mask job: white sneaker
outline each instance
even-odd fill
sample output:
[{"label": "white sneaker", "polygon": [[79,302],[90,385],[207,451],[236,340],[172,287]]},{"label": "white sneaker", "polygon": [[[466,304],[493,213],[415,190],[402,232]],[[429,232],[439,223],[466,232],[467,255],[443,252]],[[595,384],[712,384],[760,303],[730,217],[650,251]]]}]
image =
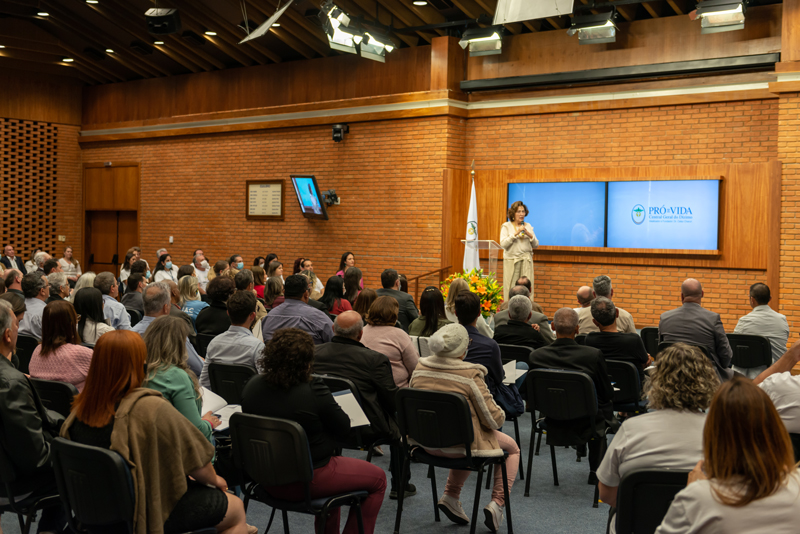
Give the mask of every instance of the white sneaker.
[{"label": "white sneaker", "polygon": [[502,508],[495,501],[491,501],[484,509],[485,519],[485,525],[491,532],[496,533],[501,525],[504,516]]},{"label": "white sneaker", "polygon": [[443,495],[438,504],[438,508],[453,522],[459,525],[466,525],[470,522],[462,507],[461,502],[450,496]]}]

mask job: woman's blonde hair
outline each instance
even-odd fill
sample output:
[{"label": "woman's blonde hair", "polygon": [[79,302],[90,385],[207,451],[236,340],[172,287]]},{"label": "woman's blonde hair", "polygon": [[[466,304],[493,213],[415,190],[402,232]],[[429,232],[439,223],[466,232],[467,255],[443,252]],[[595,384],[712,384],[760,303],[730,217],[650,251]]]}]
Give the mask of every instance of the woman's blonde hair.
[{"label": "woman's blonde hair", "polygon": [[196,398],[201,398],[201,392],[196,376],[188,367],[188,353],[186,347],[186,342],[189,331],[188,325],[182,318],[165,315],[157,318],[149,325],[143,336],[147,350],[147,374],[144,382],[144,386],[160,372],[173,367],[177,367],[185,371],[191,380],[196,394]]},{"label": "woman's blonde hair", "polygon": [[187,301],[196,301],[200,299],[198,288],[199,286],[198,279],[193,276],[184,276],[178,282],[180,297],[180,304],[181,308]]},{"label": "woman's blonde hair", "polygon": [[74,299],[74,297],[78,291],[84,288],[90,287],[94,287],[94,281],[96,277],[96,273],[92,271],[86,271],[79,277],[77,281],[74,289],[71,294],[70,299]]},{"label": "woman's blonde hair", "polygon": [[719,378],[710,361],[699,348],[683,343],[677,343],[659,353],[656,366],[644,386],[644,395],[649,399],[649,407],[655,409],[670,409],[681,411],[698,412],[707,408],[720,384]]},{"label": "woman's blonde hair", "polygon": [[450,311],[451,313],[455,313],[455,302],[457,295],[463,291],[470,291],[468,282],[461,278],[456,278],[449,287],[448,294],[445,305],[446,310]]}]

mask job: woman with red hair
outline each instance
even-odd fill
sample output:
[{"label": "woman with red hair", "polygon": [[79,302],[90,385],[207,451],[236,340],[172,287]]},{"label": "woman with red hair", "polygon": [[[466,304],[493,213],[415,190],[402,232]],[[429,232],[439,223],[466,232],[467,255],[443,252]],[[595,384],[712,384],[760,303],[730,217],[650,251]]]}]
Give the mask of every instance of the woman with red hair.
[{"label": "woman with red hair", "polygon": [[217,532],[229,534],[249,534],[242,502],[227,491],[227,482],[217,475],[211,463],[214,449],[202,433],[174,408],[159,392],[141,387],[145,376],[144,367],[147,355],[145,343],[139,335],[130,331],[118,330],[104,335],[97,342],[84,389],[74,400],[72,411],[62,427],[61,436],[80,443],[115,450],[130,464],[135,496],[134,528],[135,534],[155,534],[191,531],[216,525]]}]

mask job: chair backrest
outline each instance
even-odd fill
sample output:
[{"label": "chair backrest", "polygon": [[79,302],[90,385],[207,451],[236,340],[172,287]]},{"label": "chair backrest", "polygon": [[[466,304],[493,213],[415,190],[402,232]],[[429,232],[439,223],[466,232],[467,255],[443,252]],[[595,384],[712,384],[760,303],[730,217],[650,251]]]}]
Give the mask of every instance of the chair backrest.
[{"label": "chair backrest", "polygon": [[789,433],[793,448],[794,452],[795,461],[800,463],[800,434],[793,433]]},{"label": "chair backrest", "polygon": [[131,308],[126,308],[126,310],[129,314],[131,323],[131,326],[134,326],[140,322],[143,318],[143,314],[140,310]]},{"label": "chair backrest", "polygon": [[67,383],[40,379],[30,378],[31,382],[39,395],[45,408],[52,410],[66,417],[69,415],[73,398],[78,394],[78,390],[74,385]]},{"label": "chair backrest", "polygon": [[470,407],[463,395],[453,393],[423,390],[414,388],[400,388],[397,393],[397,422],[404,439],[412,439],[424,447],[435,449],[458,446],[465,446],[467,458],[471,457],[471,447],[474,437]]},{"label": "chair backrest", "polygon": [[[700,350],[705,356],[710,358],[710,354],[707,347],[700,345],[689,343],[685,343],[696,348]],[[658,346],[657,353],[659,353],[673,345],[678,342],[661,342]],[[652,356],[655,358],[657,356]]]},{"label": "chair backrest", "polygon": [[[81,444],[57,437],[52,444],[54,472],[60,496],[66,508],[72,511],[74,518],[84,527],[105,527],[113,525],[126,525],[128,533],[132,531],[134,507],[133,485],[129,467],[118,453],[105,449]],[[73,522],[70,516],[71,526]]]},{"label": "chair backrest", "polygon": [[222,397],[229,404],[241,404],[242,394],[247,382],[257,373],[251,368],[246,366],[220,363],[210,363],[208,367],[209,378],[211,386],[211,390]]},{"label": "chair backrest", "polygon": [[332,375],[318,374],[312,374],[312,377],[321,379],[332,393],[345,390],[350,390],[358,402],[361,403],[361,397],[356,384],[347,378]]},{"label": "chair backrest", "polygon": [[212,334],[197,333],[196,337],[198,353],[201,357],[205,358],[207,353],[207,349],[210,342],[217,336]]},{"label": "chair backrest", "polygon": [[641,329],[640,335],[643,341],[647,353],[655,357],[658,350],[659,341],[658,328],[656,327],[645,327]]},{"label": "chair backrest", "polygon": [[742,368],[750,368],[762,366],[769,366],[773,364],[771,345],[769,341],[766,337],[758,335],[730,334],[726,334],[732,351],[732,365]]},{"label": "chair backrest", "polygon": [[598,410],[597,395],[592,379],[585,373],[574,371],[547,369],[535,369],[528,372],[526,382],[528,389],[528,400],[531,405],[531,410],[538,410],[548,418],[561,421],[571,421],[586,418],[593,422]]},{"label": "chair backrest", "polygon": [[638,371],[632,362],[607,359],[606,362],[608,373],[612,382],[617,390],[614,391],[614,404],[631,403],[637,403],[641,398],[641,383]]},{"label": "chair backrest", "polygon": [[686,487],[687,480],[689,471],[658,469],[639,469],[627,472],[620,482],[617,498],[616,529],[617,534],[647,534],[654,533],[656,528],[660,525],[668,510],[672,501],[677,493]]},{"label": "chair backrest", "polygon": [[504,364],[514,360],[528,364],[530,363],[530,357],[533,349],[524,346],[504,344],[498,344],[500,349],[501,357]]},{"label": "chair backrest", "polygon": [[580,345],[585,345],[585,343],[587,335],[585,334],[579,334],[575,336],[575,341]]},{"label": "chair backrest", "polygon": [[295,483],[309,483],[313,476],[313,467],[305,431],[298,423],[288,420],[241,413],[234,413],[230,420],[233,454],[236,465],[241,469],[254,481],[264,487],[280,486]]},{"label": "chair backrest", "polygon": [[32,336],[22,335],[18,335],[15,352],[19,360],[19,365],[18,370],[25,374],[29,374],[29,365],[33,353],[36,347],[40,344],[40,340]]}]

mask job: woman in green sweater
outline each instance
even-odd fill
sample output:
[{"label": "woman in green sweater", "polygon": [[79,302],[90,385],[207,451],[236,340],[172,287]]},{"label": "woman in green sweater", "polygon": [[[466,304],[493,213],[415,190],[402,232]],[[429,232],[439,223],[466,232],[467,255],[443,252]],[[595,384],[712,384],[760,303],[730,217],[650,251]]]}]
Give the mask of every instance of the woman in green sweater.
[{"label": "woman in green sweater", "polygon": [[188,324],[180,318],[166,315],[159,317],[150,324],[143,336],[147,349],[147,373],[143,386],[156,390],[195,426],[196,426],[213,445],[212,431],[219,423],[219,419],[209,412],[201,416],[202,398],[200,387],[197,378],[188,366],[187,359],[186,340],[188,333]]}]

